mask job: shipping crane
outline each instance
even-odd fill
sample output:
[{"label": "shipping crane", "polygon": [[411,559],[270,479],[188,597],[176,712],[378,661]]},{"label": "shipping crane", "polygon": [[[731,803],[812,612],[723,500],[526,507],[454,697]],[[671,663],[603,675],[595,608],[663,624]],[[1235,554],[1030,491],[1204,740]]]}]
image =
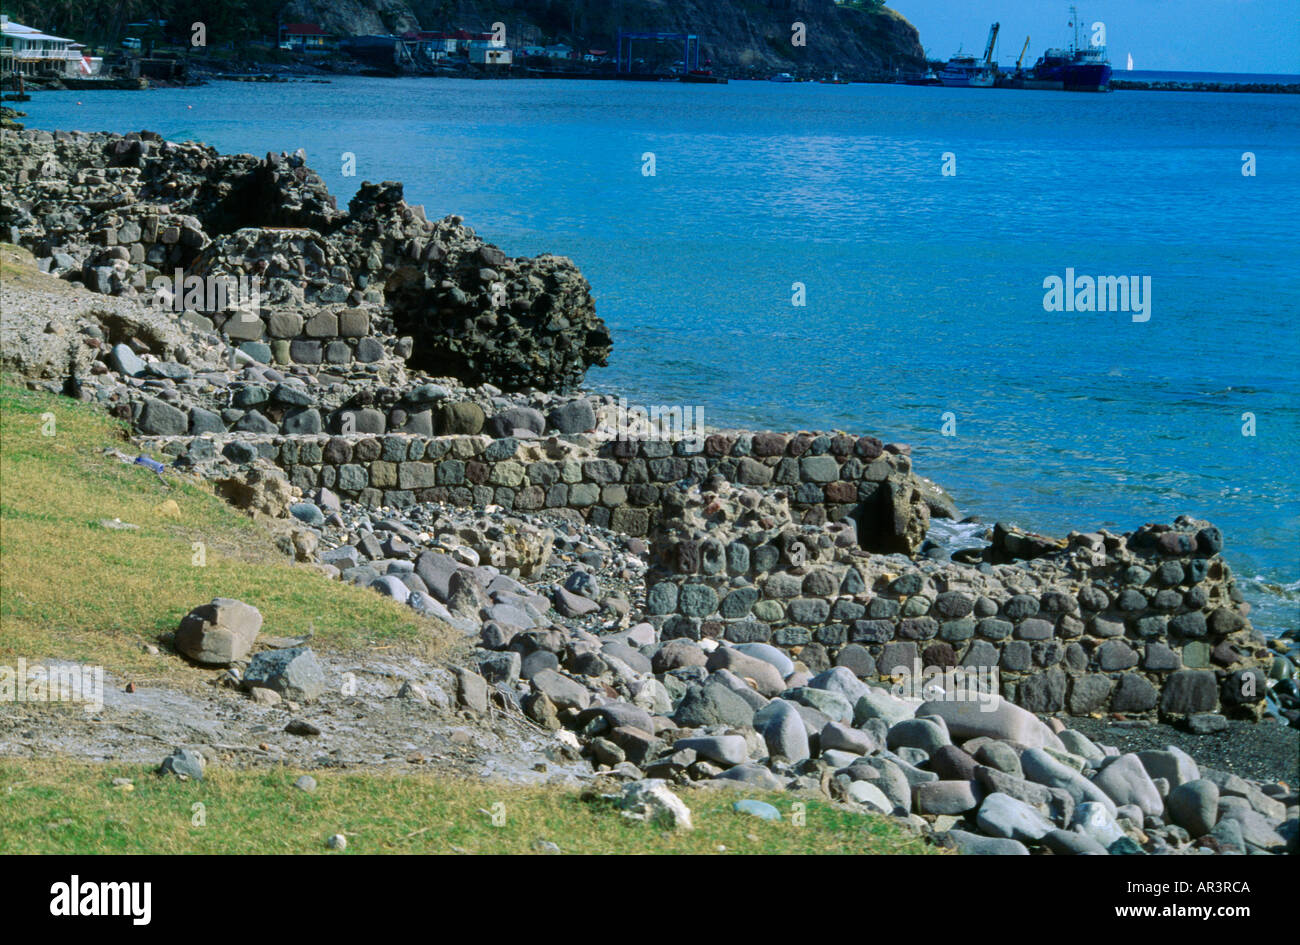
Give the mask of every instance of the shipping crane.
[{"label": "shipping crane", "polygon": [[1000,23],[995,22],[991,27],[984,55],[984,63],[989,66],[993,66],[993,55],[997,37],[1000,29]]},{"label": "shipping crane", "polygon": [[1027,35],[1026,39],[1016,63],[1016,74],[1020,73],[1024,57],[1030,42],[1030,36]]}]

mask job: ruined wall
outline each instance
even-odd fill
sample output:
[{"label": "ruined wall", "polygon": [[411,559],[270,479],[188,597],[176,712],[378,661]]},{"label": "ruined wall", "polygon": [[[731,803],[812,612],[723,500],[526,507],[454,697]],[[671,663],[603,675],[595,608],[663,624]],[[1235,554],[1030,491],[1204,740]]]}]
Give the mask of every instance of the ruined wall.
[{"label": "ruined wall", "polygon": [[645,611],[665,639],[703,637],[778,645],[816,672],[840,664],[862,678],[889,684],[891,677],[930,668],[995,668],[1003,696],[1039,713],[1177,715],[1217,711],[1254,716],[1262,703],[1268,655],[1263,639],[1251,626],[1222,551],[1222,538],[1214,526],[1184,518],[1174,526],[1147,526],[1130,534],[1072,534],[1063,551],[1022,563],[966,565],[863,555],[841,525],[798,527],[767,499],[752,499],[748,513],[725,497],[704,497],[692,507],[671,510],[654,537]]},{"label": "ruined wall", "polygon": [[[238,464],[260,457],[279,465],[292,483],[305,491],[324,486],[342,497],[373,506],[403,507],[427,501],[479,507],[492,504],[519,511],[565,508],[580,512],[587,521],[635,536],[647,535],[658,518],[663,496],[685,478],[703,482],[711,476],[783,485],[790,489],[796,514],[814,523],[856,516],[864,546],[877,551],[914,551],[924,537],[930,516],[906,452],[891,452],[875,438],[805,434],[729,433],[707,436],[699,453],[690,453],[688,441],[605,441],[579,434],[535,439],[481,435],[424,436],[398,432],[381,435],[225,435],[216,431],[207,436],[168,436],[143,442],[188,464],[202,464],[222,459]],[[453,428],[469,415],[482,427],[482,411],[472,404],[444,404],[421,412],[420,423]],[[375,407],[352,411],[354,428],[383,427],[387,416]],[[403,410],[405,423],[417,421]]]}]

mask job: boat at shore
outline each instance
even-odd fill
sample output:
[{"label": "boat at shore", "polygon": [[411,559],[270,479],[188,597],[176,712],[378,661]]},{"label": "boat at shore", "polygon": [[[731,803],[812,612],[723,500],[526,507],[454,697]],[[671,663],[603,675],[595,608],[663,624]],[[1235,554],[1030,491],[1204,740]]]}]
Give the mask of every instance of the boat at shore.
[{"label": "boat at shore", "polygon": [[943,83],[939,76],[935,73],[933,69],[929,69],[924,73],[917,73],[904,75],[897,80],[895,84],[901,84],[913,86],[941,86]]},{"label": "boat at shore", "polygon": [[950,59],[939,76],[941,83],[947,87],[991,88],[996,84],[998,69],[992,57],[1000,27],[999,22],[991,25],[983,59],[978,59],[972,54],[962,54],[960,51]]},{"label": "boat at shore", "polygon": [[769,82],[784,83],[793,83],[795,80],[793,75],[787,72],[783,72],[774,75],[769,78]]},{"label": "boat at shore", "polygon": [[951,58],[938,78],[944,87],[970,87],[989,88],[995,85],[995,73],[993,69],[978,60],[972,55],[958,55]]}]

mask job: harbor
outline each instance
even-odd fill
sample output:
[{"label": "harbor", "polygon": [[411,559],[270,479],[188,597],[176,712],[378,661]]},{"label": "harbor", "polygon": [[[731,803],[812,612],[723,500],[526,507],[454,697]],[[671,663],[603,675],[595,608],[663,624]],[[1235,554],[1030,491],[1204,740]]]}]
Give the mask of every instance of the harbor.
[{"label": "harbor", "polygon": [[1005,31],[1001,20],[990,25],[981,54],[959,50],[946,60],[931,59],[918,48],[901,49],[880,60],[824,66],[793,61],[788,68],[770,69],[732,54],[717,62],[719,38],[703,30],[618,28],[607,36],[545,35],[535,27],[498,23],[489,28],[412,29],[386,34],[340,35],[315,22],[282,23],[273,35],[210,47],[189,45],[162,19],[125,24],[133,34],[108,43],[92,44],[45,32],[3,16],[0,26],[0,99],[21,102],[39,90],[130,90],[199,85],[209,81],[284,82],[329,82],[341,76],[596,81],[721,85],[739,81],[831,85],[893,84],[919,87],[1083,92],[1142,91],[1300,93],[1300,81],[1291,76],[1271,77],[1159,74],[1159,79],[1132,72],[1132,54],[1127,55],[1127,69],[1116,73],[1105,45],[1088,35],[1076,6],[1069,7],[1069,41],[1032,56],[1032,39],[1026,35],[1013,64],[998,63],[998,44]]}]

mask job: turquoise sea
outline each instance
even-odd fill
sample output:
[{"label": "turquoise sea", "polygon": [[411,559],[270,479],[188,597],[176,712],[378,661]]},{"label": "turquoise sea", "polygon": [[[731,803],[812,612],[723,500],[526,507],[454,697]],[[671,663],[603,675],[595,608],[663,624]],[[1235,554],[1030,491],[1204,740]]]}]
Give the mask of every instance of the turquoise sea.
[{"label": "turquoise sea", "polygon": [[[1125,529],[1187,513],[1211,520],[1226,532],[1228,558],[1249,592],[1257,625],[1274,633],[1300,623],[1300,96],[1233,93],[1120,92],[1085,96],[1057,92],[735,82],[725,86],[592,82],[343,79],[326,84],[216,83],[188,90],[40,93],[23,106],[32,127],[155,132],[256,154],[300,148],[344,201],[362,180],[397,179],[433,216],[456,212],[511,254],[560,252],[581,265],[616,341],[611,365],[588,375],[591,387],[625,395],[632,404],[701,405],[708,425],[850,430],[911,443],[917,469],[951,489],[964,512],[1046,531]],[[1044,311],[1044,279],[1076,275],[1151,277],[1150,319],[1137,323],[1128,312]],[[356,155],[356,177],[342,176],[345,151]],[[803,283],[807,305],[793,306],[794,283]],[[1255,176],[1241,172],[1250,152]]]}]

